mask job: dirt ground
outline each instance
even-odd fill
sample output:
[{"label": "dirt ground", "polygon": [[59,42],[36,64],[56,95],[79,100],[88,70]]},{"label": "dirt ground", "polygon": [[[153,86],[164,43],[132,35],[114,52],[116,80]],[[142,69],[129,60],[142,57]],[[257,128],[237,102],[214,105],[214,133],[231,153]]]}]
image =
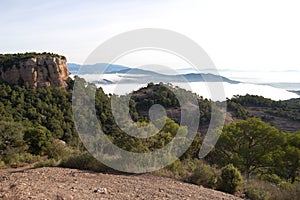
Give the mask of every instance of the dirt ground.
[{"label": "dirt ground", "polygon": [[155,176],[150,174],[136,175],[130,175],[108,174],[62,168],[40,168],[36,169],[0,170],[0,199],[43,199],[67,200],[92,199],[114,199],[118,200],[147,199],[179,199],[183,200],[188,199],[203,199],[208,200],[215,199],[230,200],[239,198],[228,194],[213,190],[204,188],[200,186],[181,182],[177,180]]}]

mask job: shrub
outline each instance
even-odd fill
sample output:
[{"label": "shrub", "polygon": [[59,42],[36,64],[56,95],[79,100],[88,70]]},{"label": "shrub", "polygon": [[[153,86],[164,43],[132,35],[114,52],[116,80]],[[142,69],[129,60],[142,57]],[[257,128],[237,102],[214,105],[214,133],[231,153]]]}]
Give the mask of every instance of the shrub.
[{"label": "shrub", "polygon": [[20,124],[11,122],[0,121],[0,160],[1,160],[8,166],[14,166],[18,165],[17,159],[15,157],[19,156],[18,155],[23,153],[26,149],[26,145],[24,144],[23,137],[23,128]]},{"label": "shrub", "polygon": [[281,183],[282,181],[280,177],[278,175],[274,174],[263,174],[258,177],[261,179],[261,180],[276,184],[277,185]]},{"label": "shrub", "polygon": [[236,192],[242,185],[243,181],[241,174],[238,169],[231,164],[230,164],[228,165],[227,165],[221,169],[221,175],[220,184],[219,186],[222,191],[227,192],[232,194]]},{"label": "shrub", "polygon": [[168,170],[172,172],[172,177],[173,177],[177,178],[182,176],[185,170],[184,169],[182,162],[180,160],[176,160],[176,161],[172,163],[172,164],[167,167]]},{"label": "shrub", "polygon": [[75,153],[68,158],[62,161],[60,165],[62,167],[78,169],[85,170],[90,170],[100,172],[107,171],[109,168],[97,160],[93,157],[87,152],[83,153]]},{"label": "shrub", "polygon": [[36,162],[40,159],[40,156],[33,155],[29,153],[23,153],[21,154],[15,155],[14,159],[13,157],[14,163],[13,167],[18,167],[23,166],[27,164],[30,164]]},{"label": "shrub", "polygon": [[266,200],[270,199],[270,194],[269,192],[259,188],[251,188],[253,187],[246,189],[245,192],[246,197],[252,200]]},{"label": "shrub", "polygon": [[62,143],[62,141],[56,140],[53,143],[49,144],[46,150],[45,151],[48,156],[49,159],[60,160],[67,158],[69,151],[68,153],[68,149],[65,144]]},{"label": "shrub", "polygon": [[190,182],[198,185],[202,185],[206,187],[213,188],[214,188],[217,182],[217,170],[209,165],[202,162],[198,164],[198,165],[194,171],[190,178]]},{"label": "shrub", "polygon": [[193,159],[195,160],[190,159],[182,160],[179,159],[175,161],[175,162],[168,166],[162,169],[152,172],[151,173],[157,176],[159,176],[173,178],[179,179],[179,180],[187,182],[191,182],[190,178],[193,173],[195,170],[199,160],[197,159]]},{"label": "shrub", "polygon": [[3,168],[7,167],[6,166],[3,160],[2,162],[0,159],[0,169]]},{"label": "shrub", "polygon": [[34,167],[34,168],[49,167],[57,167],[59,165],[59,161],[57,161],[54,159],[47,159],[47,160],[37,163]]},{"label": "shrub", "polygon": [[300,195],[300,183],[296,183],[292,184],[287,182],[282,181],[279,185],[274,185],[276,184],[267,181],[263,181],[258,179],[254,179],[246,183],[244,187],[244,191],[246,198],[253,200],[298,200]]},{"label": "shrub", "polygon": [[15,154],[15,155],[10,157],[9,160],[9,164],[6,165],[6,167],[11,167],[15,168],[25,166],[25,165],[33,163],[38,161],[40,158],[39,156],[33,155],[29,153],[18,153],[20,154]]},{"label": "shrub", "polygon": [[279,186],[279,191],[274,195],[273,193],[271,199],[286,200],[298,200],[300,196],[300,183],[294,183],[294,184],[287,182],[282,182]]},{"label": "shrub", "polygon": [[29,147],[28,152],[35,155],[43,155],[48,145],[50,145],[53,139],[49,130],[48,130],[44,127],[40,126],[36,128],[30,128],[25,131],[24,138],[25,142],[27,143]]}]

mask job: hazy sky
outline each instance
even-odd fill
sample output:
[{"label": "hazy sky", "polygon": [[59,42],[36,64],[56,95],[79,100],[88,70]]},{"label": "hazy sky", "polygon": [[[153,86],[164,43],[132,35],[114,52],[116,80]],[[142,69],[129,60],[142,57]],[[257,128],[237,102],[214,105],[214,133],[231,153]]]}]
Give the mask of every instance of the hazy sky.
[{"label": "hazy sky", "polygon": [[0,1],[0,53],[7,53],[34,51],[41,52],[45,51],[59,53],[67,56],[69,62],[83,63],[90,52],[104,41],[117,34],[137,28],[161,28],[173,30],[183,34],[195,41],[205,50],[212,59],[217,67],[221,69],[258,70],[300,70],[300,11],[300,4],[298,0],[253,0],[249,1],[235,0],[172,0],[168,1],[150,0],[131,1],[127,0],[107,1],[90,1],[74,0],[70,1],[54,0],[18,0]]}]

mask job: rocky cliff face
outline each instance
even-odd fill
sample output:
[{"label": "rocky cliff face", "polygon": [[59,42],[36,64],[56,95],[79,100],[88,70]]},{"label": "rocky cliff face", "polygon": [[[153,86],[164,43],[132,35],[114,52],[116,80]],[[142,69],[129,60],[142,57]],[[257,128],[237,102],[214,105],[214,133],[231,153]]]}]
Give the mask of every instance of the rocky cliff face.
[{"label": "rocky cliff face", "polygon": [[64,88],[68,85],[64,81],[69,78],[69,73],[66,62],[66,57],[52,54],[32,54],[28,55],[22,54],[18,54],[16,55],[1,55],[0,60],[0,75],[1,79],[11,84],[29,84],[30,88],[51,87],[55,87]]}]

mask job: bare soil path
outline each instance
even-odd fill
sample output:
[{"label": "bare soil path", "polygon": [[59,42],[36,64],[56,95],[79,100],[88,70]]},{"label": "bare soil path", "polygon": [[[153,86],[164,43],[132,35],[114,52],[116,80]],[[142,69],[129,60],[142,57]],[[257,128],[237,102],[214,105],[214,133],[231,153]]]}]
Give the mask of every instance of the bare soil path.
[{"label": "bare soil path", "polygon": [[0,171],[0,199],[49,199],[61,200],[84,199],[112,199],[121,200],[144,199],[192,199],[200,199],[209,200],[213,199],[234,200],[239,198],[231,195],[199,186],[181,182],[173,179],[160,177],[149,174],[137,175],[122,175],[98,173],[73,169],[57,168],[45,168],[31,169],[27,168],[14,170],[4,170]]}]

